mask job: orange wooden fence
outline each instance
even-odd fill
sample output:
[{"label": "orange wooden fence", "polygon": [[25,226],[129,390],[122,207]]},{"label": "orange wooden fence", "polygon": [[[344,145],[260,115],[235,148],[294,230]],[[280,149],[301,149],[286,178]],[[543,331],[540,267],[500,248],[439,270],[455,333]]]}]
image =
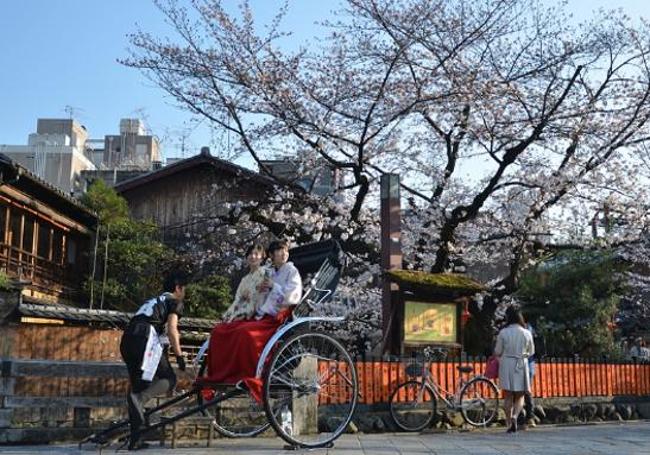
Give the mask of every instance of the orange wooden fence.
[{"label": "orange wooden fence", "polygon": [[[650,364],[624,363],[605,363],[588,360],[556,359],[547,359],[537,362],[532,389],[534,396],[542,398],[551,397],[619,396],[626,395],[638,396],[650,395]],[[355,362],[358,376],[360,397],[358,402],[368,404],[388,402],[392,392],[399,384],[411,378],[405,373],[406,365],[404,361],[368,360]],[[468,365],[474,367],[474,374],[481,374],[485,368],[485,359],[470,359],[463,362],[455,361],[435,362],[431,363],[431,372],[440,387],[452,393],[456,390],[461,375],[457,369],[458,365]],[[324,404],[338,402],[344,397],[335,398],[345,387],[339,388],[332,384],[332,391],[322,394],[320,402]],[[327,365],[321,364],[321,369],[326,369]]]}]

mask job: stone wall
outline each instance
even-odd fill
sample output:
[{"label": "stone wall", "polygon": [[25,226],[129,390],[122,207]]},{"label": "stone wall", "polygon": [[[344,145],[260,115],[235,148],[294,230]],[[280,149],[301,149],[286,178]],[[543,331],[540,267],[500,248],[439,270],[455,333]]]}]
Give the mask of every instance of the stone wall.
[{"label": "stone wall", "polygon": [[[532,418],[534,425],[547,424],[575,424],[593,422],[650,419],[650,397],[593,397],[577,399],[564,397],[540,399],[535,400],[534,416]],[[367,433],[394,432],[401,431],[395,425],[390,415],[388,404],[362,405],[358,406],[350,431]],[[436,421],[432,429],[442,430],[467,429],[471,428],[464,421],[459,412],[448,411],[438,411]],[[503,426],[505,422],[505,412],[500,407],[498,420],[495,426]],[[321,417],[321,429],[325,429],[327,424],[327,415]]]}]

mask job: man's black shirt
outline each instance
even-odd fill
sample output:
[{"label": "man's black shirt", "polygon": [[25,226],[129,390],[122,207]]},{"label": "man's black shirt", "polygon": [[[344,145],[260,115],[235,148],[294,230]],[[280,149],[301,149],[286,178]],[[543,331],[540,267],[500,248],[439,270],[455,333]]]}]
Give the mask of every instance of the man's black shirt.
[{"label": "man's black shirt", "polygon": [[177,314],[180,320],[183,313],[183,302],[177,300],[169,293],[165,293],[160,296],[150,299],[141,306],[136,313],[132,321],[135,322],[147,322],[153,326],[159,335],[163,333],[165,325],[170,314]]}]

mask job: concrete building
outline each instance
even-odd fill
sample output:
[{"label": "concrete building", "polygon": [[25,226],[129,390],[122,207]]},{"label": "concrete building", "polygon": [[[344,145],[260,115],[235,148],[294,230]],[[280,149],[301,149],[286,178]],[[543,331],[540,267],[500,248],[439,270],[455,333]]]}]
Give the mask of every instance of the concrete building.
[{"label": "concrete building", "polygon": [[120,119],[120,135],[107,135],[102,139],[89,139],[86,143],[86,153],[96,166],[97,170],[85,170],[81,172],[81,180],[75,192],[78,196],[85,192],[92,183],[97,180],[103,180],[107,185],[112,187],[123,181],[128,180],[161,168],[162,164],[158,140],[155,136],[147,135],[142,121],[138,119]]},{"label": "concrete building", "polygon": [[120,133],[116,135],[105,135],[103,139],[90,139],[85,127],[73,119],[37,119],[37,131],[29,135],[27,145],[0,145],[0,151],[42,179],[69,194],[79,195],[85,192],[90,183],[98,178],[104,180],[111,186],[123,180],[131,178],[161,167],[161,157],[157,137],[146,134],[143,122],[138,119],[120,119]]},{"label": "concrete building", "polygon": [[75,191],[74,195],[80,198],[96,180],[103,180],[109,187],[113,187],[124,181],[128,180],[147,174],[153,170],[159,169],[159,167],[155,167],[152,169],[147,170],[137,169],[111,169],[85,170],[81,172],[80,178],[81,182],[79,186]]},{"label": "concrete building", "polygon": [[38,177],[55,186],[67,194],[74,192],[80,185],[80,171],[88,169],[95,169],[95,166],[86,154],[85,148],[88,137],[87,130],[74,119],[38,119],[36,132],[28,135],[28,145],[0,145],[0,151],[12,160],[26,168]]},{"label": "concrete building", "polygon": [[155,163],[160,162],[161,158],[157,137],[146,134],[143,122],[138,119],[120,119],[120,131],[119,135],[106,135],[104,139],[104,146],[101,167],[98,162],[98,167],[105,169],[125,169],[150,170],[155,167]]}]

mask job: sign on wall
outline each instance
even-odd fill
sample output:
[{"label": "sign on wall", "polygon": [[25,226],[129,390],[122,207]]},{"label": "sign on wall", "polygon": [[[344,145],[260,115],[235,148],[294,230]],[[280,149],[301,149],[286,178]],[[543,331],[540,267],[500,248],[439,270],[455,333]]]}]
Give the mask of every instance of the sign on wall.
[{"label": "sign on wall", "polygon": [[456,343],[458,341],[458,305],[455,303],[436,303],[434,304],[411,300],[404,300],[404,323],[403,330],[405,343]]}]

